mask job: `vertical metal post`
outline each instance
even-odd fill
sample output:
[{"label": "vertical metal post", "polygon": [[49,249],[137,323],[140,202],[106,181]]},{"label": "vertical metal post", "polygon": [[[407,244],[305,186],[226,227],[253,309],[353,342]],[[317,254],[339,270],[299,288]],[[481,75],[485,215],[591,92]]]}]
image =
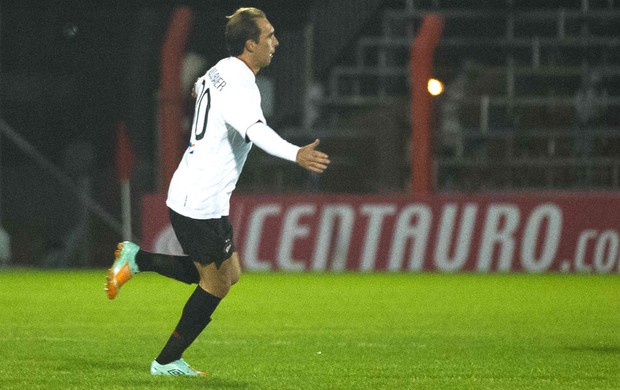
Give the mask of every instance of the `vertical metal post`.
[{"label": "vertical metal post", "polygon": [[515,24],[514,15],[512,12],[508,15],[506,23],[506,36],[507,40],[511,40],[514,39],[514,26]]},{"label": "vertical metal post", "polygon": [[540,64],[540,53],[541,45],[539,37],[535,37],[532,42],[532,65],[535,69],[539,68]]},{"label": "vertical metal post", "polygon": [[480,125],[481,133],[486,134],[488,133],[489,125],[489,114],[490,100],[489,95],[485,94],[481,96],[480,109]]},{"label": "vertical metal post", "polygon": [[507,59],[506,87],[507,93],[507,100],[506,104],[505,109],[506,114],[512,117],[515,113],[515,72],[516,74],[515,66],[515,62],[513,54],[510,54]]},{"label": "vertical metal post", "polygon": [[[2,219],[2,187],[2,152],[1,154],[2,146],[2,136],[0,132],[0,229],[1,231]],[[2,84],[2,71],[1,67],[2,55],[2,37],[1,33],[2,29],[2,21],[1,2],[0,5],[0,87]],[[0,118],[2,118],[2,103],[1,92],[0,95]]]},{"label": "vertical metal post", "polygon": [[509,106],[512,106],[514,98],[515,92],[515,62],[514,57],[512,54],[508,56],[507,60],[506,83],[506,88]]},{"label": "vertical metal post", "polygon": [[557,30],[558,39],[564,39],[565,37],[565,31],[566,13],[565,9],[562,8],[559,13],[558,18],[558,25]]},{"label": "vertical metal post", "polygon": [[129,180],[122,180],[120,184],[121,196],[121,203],[122,225],[122,239],[125,241],[129,241],[133,240],[132,228],[131,211],[131,186]]},{"label": "vertical metal post", "polygon": [[[2,223],[2,187],[2,152],[1,154],[2,146],[2,135],[0,132],[0,266],[5,266],[9,264],[11,255],[10,237],[8,233],[4,230]],[[0,33],[0,66],[1,68],[1,56],[2,52],[1,37]],[[0,10],[0,32],[2,31],[1,25],[2,15],[1,8]],[[0,118],[2,117],[1,102],[1,96],[0,99]],[[0,68],[0,86],[2,81],[2,73]]]}]

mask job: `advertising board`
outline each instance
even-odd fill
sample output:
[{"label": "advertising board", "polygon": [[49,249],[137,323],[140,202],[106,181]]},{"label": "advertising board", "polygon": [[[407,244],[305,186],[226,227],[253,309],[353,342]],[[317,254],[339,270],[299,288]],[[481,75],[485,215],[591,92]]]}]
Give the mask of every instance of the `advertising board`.
[{"label": "advertising board", "polygon": [[[234,227],[235,243],[245,269],[257,271],[380,271],[403,272],[435,271],[444,272],[521,272],[620,273],[620,195],[613,193],[508,193],[504,194],[458,194],[415,197],[404,195],[233,195],[230,219]],[[144,197],[142,246],[148,250],[165,253],[183,253],[170,226],[164,198],[158,195]]]}]

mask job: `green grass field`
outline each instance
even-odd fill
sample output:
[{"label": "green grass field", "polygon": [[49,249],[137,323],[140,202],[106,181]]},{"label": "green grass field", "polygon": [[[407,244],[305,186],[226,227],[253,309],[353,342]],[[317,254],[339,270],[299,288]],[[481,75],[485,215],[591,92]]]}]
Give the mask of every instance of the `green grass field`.
[{"label": "green grass field", "polygon": [[103,292],[104,271],[58,271],[0,270],[0,389],[178,389],[193,388],[270,389],[611,389],[620,387],[620,277],[614,276],[426,274],[246,274],[220,306],[208,328],[185,354],[186,360],[196,368],[210,373],[210,378],[151,377],[147,369],[172,330],[193,287],[152,274],[140,274],[125,286],[115,301],[108,301]]}]

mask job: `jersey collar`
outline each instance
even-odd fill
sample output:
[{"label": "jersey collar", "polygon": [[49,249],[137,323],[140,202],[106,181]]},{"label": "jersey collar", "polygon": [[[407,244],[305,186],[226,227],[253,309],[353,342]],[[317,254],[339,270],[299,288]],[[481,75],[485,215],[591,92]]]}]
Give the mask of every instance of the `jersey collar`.
[{"label": "jersey collar", "polygon": [[256,77],[254,73],[250,67],[242,60],[236,57],[232,56],[230,57],[229,57],[233,63],[236,63],[240,69],[244,69],[245,70],[241,73],[246,73],[250,76],[253,81],[255,81]]}]

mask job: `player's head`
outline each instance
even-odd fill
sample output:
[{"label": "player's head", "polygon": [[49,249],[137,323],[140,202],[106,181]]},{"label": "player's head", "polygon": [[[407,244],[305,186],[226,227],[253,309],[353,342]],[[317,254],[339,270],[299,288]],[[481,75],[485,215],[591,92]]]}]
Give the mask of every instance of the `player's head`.
[{"label": "player's head", "polygon": [[259,70],[269,65],[276,48],[279,44],[273,27],[267,19],[264,12],[255,8],[240,8],[233,14],[227,17],[228,21],[226,25],[225,33],[226,45],[231,56],[241,57],[252,68],[255,73]]},{"label": "player's head", "polygon": [[246,41],[251,40],[258,42],[260,39],[261,31],[256,20],[261,18],[266,19],[265,13],[257,8],[248,7],[246,8],[240,8],[231,15],[226,17],[228,21],[225,28],[225,37],[228,53],[232,56],[238,56],[242,54],[245,47]]}]

